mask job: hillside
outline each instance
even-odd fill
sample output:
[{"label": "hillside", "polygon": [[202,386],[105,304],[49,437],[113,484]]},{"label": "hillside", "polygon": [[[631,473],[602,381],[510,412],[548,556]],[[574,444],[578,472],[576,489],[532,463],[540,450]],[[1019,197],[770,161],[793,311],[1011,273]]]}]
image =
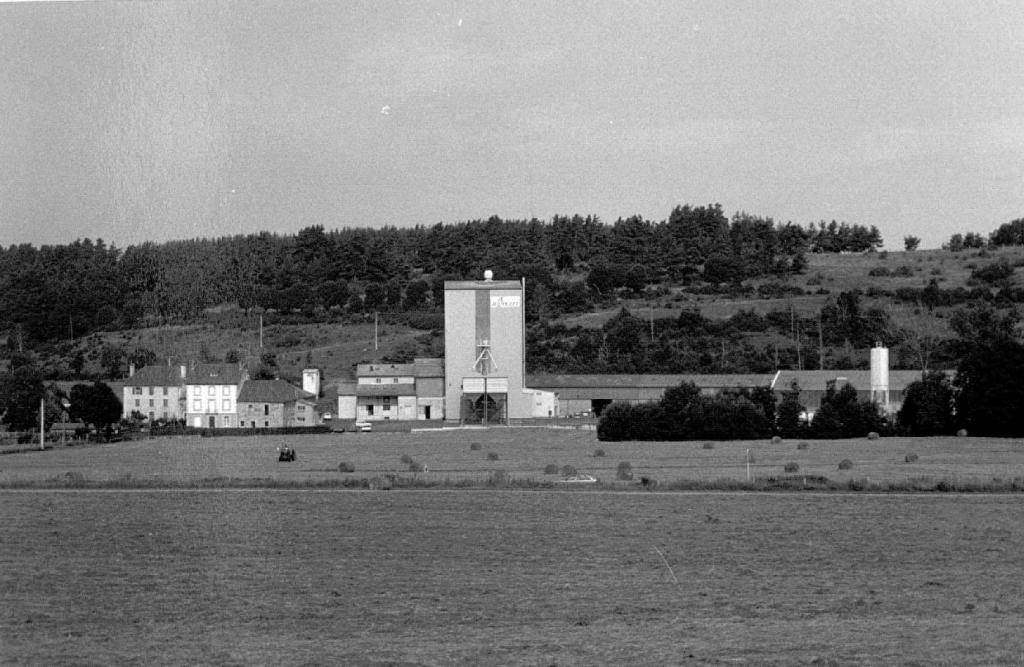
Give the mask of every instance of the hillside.
[{"label": "hillside", "polygon": [[[791,313],[812,328],[821,310],[845,291],[861,290],[863,310],[878,309],[888,314],[893,330],[912,320],[928,319],[943,337],[951,336],[945,315],[961,305],[935,307],[934,312],[891,296],[901,289],[921,290],[934,280],[941,290],[970,290],[979,284],[972,274],[977,269],[1002,262],[1015,266],[1024,264],[1024,246],[955,252],[940,250],[851,254],[809,254],[806,272],[796,276],[744,281],[744,289],[753,293],[703,293],[693,288],[648,286],[643,295],[620,293],[587,311],[553,318],[549,324],[576,332],[576,327],[597,332],[624,308],[645,323],[640,337],[648,336],[647,324],[654,321],[656,336],[683,313],[695,310],[713,323],[738,322],[744,314]],[[221,360],[231,354],[255,367],[261,358],[259,316],[228,305],[206,310],[198,323],[96,333],[72,342],[61,342],[43,353],[45,375],[50,378],[124,376],[132,356],[149,357],[144,363],[163,363],[167,360]],[[399,322],[401,314],[381,313],[375,345],[373,315],[326,316],[327,321],[315,322],[296,316],[281,322],[270,313],[263,329],[263,351],[274,355],[281,377],[298,380],[304,367],[320,367],[327,387],[350,376],[355,363],[410,360],[415,356],[443,356],[441,331],[419,329]],[[718,372],[731,369],[717,361],[718,346],[729,358],[758,351],[757,370],[817,363],[816,330],[809,328],[803,357],[787,356],[786,348],[793,345],[788,332],[769,329],[760,331],[708,332],[712,366],[682,370]],[[559,368],[559,355],[550,356],[547,349],[564,343],[551,330],[533,323],[531,330],[551,340],[532,341],[528,353],[529,370],[560,370],[576,372],[590,371],[584,358],[574,367]],[[867,360],[866,348],[831,353],[826,362],[862,365]],[[1018,268],[1006,283],[1019,288],[1024,280]],[[569,333],[564,345],[576,345],[581,334]],[[81,361],[81,374],[74,373],[76,355]],[[892,362],[898,366],[902,357],[897,349]],[[773,296],[780,290],[792,291],[790,296]],[[119,356],[114,376],[108,371]]]}]

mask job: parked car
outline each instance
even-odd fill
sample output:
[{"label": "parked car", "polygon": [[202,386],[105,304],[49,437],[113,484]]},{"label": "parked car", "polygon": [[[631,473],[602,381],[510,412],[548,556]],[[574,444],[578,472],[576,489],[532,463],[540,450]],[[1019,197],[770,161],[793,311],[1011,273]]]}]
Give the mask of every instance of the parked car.
[{"label": "parked car", "polygon": [[368,421],[356,421],[354,426],[356,431],[363,432],[372,432],[372,423]]}]

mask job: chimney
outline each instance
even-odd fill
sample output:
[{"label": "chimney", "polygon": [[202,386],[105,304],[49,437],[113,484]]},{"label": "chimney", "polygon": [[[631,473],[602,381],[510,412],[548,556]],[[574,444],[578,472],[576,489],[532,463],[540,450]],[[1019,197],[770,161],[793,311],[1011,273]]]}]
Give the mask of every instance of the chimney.
[{"label": "chimney", "polygon": [[136,368],[134,363],[130,363],[129,366],[129,377],[133,377],[135,373]]},{"label": "chimney", "polygon": [[185,379],[187,375],[187,366],[183,364],[179,367],[180,371],[180,375],[182,379]]}]

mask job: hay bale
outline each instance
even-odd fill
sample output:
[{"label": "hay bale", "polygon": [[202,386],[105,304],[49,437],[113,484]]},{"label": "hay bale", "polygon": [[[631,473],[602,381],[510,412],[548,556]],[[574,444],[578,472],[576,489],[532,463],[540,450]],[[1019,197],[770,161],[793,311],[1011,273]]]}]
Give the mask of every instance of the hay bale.
[{"label": "hay bale", "polygon": [[867,436],[869,440],[875,440],[879,439],[880,436],[878,432],[872,432],[874,431],[870,432],[869,432]]},{"label": "hay bale", "polygon": [[843,459],[838,465],[838,470],[848,470],[853,468],[853,462],[849,459]]},{"label": "hay bale", "polygon": [[353,463],[349,462],[341,462],[338,467],[338,471],[341,473],[350,473],[355,472],[355,468]]}]

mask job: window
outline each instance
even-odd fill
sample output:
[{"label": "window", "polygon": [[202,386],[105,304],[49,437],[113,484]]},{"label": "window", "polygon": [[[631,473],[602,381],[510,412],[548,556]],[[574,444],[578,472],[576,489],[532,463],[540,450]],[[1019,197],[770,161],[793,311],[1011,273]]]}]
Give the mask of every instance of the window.
[{"label": "window", "polygon": [[381,384],[382,380],[382,379],[378,377],[378,378],[375,379],[375,383],[377,384]]},{"label": "window", "polygon": [[201,400],[197,399],[196,398],[193,402],[193,412],[200,412],[202,408],[201,407]]},{"label": "window", "polygon": [[136,408],[140,407],[141,401],[140,399],[135,399],[135,406]]},{"label": "window", "polygon": [[393,383],[397,384],[399,382],[399,378],[395,377],[397,378],[393,378]]},{"label": "window", "polygon": [[384,404],[383,407],[383,411],[386,412],[390,412],[391,407],[390,404]]},{"label": "window", "polygon": [[231,387],[227,385],[226,385],[222,387],[222,395],[227,396],[231,395]]},{"label": "window", "polygon": [[152,396],[154,393],[154,389],[156,389],[152,386],[151,385],[148,389],[148,393]]},{"label": "window", "polygon": [[149,399],[149,407],[154,407],[154,399]]},{"label": "window", "polygon": [[168,399],[163,399],[163,407],[168,407],[169,403],[168,404]]},{"label": "window", "polygon": [[208,395],[213,396],[215,395],[216,387],[212,385],[208,387]]},{"label": "window", "polygon": [[371,417],[374,413],[374,405],[369,403],[366,407],[366,414]]},{"label": "window", "polygon": [[230,399],[226,399],[222,401],[222,409],[226,411],[230,411],[230,403],[231,403]]},{"label": "window", "polygon": [[162,392],[164,396],[167,396],[169,392],[168,387],[164,386],[166,387],[163,387],[163,391]]},{"label": "window", "polygon": [[155,415],[155,413],[151,411],[148,413],[148,417],[150,422],[154,421]]},{"label": "window", "polygon": [[264,416],[269,415],[269,404],[264,404]]},{"label": "window", "polygon": [[297,411],[300,412],[304,412],[305,410],[305,405],[300,404],[298,405],[297,406]]},{"label": "window", "polygon": [[144,392],[143,391],[142,387],[133,387],[132,390],[132,394],[135,395],[140,395]]},{"label": "window", "polygon": [[265,421],[264,424],[265,427],[269,427],[269,421]]},{"label": "window", "polygon": [[223,426],[228,427],[231,425],[231,418],[228,414],[223,417]]},{"label": "window", "polygon": [[207,403],[208,412],[211,413],[215,413],[216,411],[216,405],[215,400],[209,400]]}]

